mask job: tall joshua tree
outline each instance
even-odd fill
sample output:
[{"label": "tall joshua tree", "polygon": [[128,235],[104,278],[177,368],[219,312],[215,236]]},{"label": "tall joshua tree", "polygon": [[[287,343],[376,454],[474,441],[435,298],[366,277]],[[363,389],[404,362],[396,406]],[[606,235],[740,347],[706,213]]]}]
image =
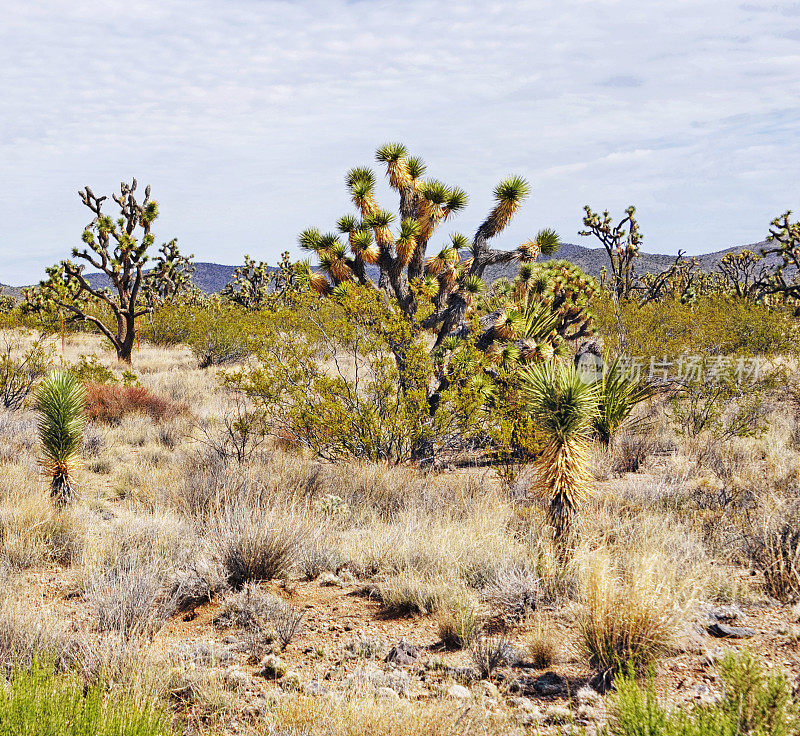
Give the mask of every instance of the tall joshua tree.
[{"label": "tall joshua tree", "polygon": [[[67,310],[76,318],[93,324],[114,346],[119,360],[130,363],[136,332],[136,319],[148,313],[156,303],[171,297],[189,286],[192,269],[189,259],[181,255],[175,239],[163,244],[149,269],[150,251],[155,242],[151,227],[158,215],[158,204],[150,198],[150,186],[146,187],[141,204],[135,197],[137,182],[134,178],[130,184],[122,182],[119,194],[111,195],[119,210],[119,216],[115,219],[101,211],[107,196],[96,196],[88,186],[79,193],[82,202],[93,214],[93,220],[85,227],[82,238],[86,248],[73,248],[72,256],[86,262],[82,266],[67,260],[47,269],[48,279],[35,288],[25,291],[27,305],[34,309],[53,307]],[[110,283],[110,287],[93,285],[84,275],[86,264],[103,273]],[[103,311],[111,312],[111,323],[101,316]]]},{"label": "tall joshua tree", "polygon": [[462,234],[452,234],[436,254],[428,257],[428,249],[436,232],[467,204],[467,195],[461,188],[446,185],[437,179],[425,179],[426,167],[420,159],[409,155],[403,144],[390,143],[377,150],[375,160],[384,165],[389,185],[399,194],[398,214],[382,209],[375,196],[376,176],[368,167],[355,167],[347,173],[345,182],[357,214],[348,214],[338,219],[337,232],[323,233],[315,228],[305,230],[300,237],[301,246],[317,255],[321,272],[312,270],[309,263],[302,267],[309,285],[320,293],[327,293],[348,282],[371,285],[366,266],[374,264],[379,271],[378,286],[406,315],[419,317],[423,327],[436,331],[435,347],[439,347],[449,335],[465,334],[471,303],[484,288],[482,278],[488,266],[515,261],[534,261],[542,252],[551,253],[559,243],[554,233],[547,229],[512,251],[492,249],[489,242],[506,228],[530,192],[530,184],[520,176],[510,176],[494,188],[495,204],[470,241]]},{"label": "tall joshua tree", "polygon": [[548,517],[554,530],[556,548],[562,561],[566,558],[574,540],[576,517],[590,487],[592,478],[589,468],[589,446],[593,421],[597,415],[598,389],[596,384],[584,381],[573,363],[551,360],[532,365],[522,370],[522,391],[528,411],[546,438],[543,450],[536,462],[537,473],[534,488],[539,494],[549,499]]},{"label": "tall joshua tree", "polygon": [[83,438],[85,393],[83,385],[72,373],[65,371],[53,371],[37,388],[35,394],[35,409],[38,415],[38,431],[43,453],[42,465],[50,476],[51,497],[56,505],[63,506],[75,499],[75,484],[73,475]]}]

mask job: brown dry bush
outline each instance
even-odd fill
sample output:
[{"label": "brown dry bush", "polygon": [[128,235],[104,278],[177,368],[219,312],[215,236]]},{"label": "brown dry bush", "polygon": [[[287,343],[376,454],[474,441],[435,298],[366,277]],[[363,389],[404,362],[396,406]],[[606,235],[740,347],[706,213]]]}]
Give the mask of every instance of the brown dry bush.
[{"label": "brown dry bush", "polygon": [[137,386],[123,386],[112,384],[91,384],[86,385],[86,404],[85,413],[88,419],[109,424],[118,424],[125,416],[133,414],[143,414],[155,421],[159,421],[176,416],[185,410],[166,398],[155,395],[143,387]]}]

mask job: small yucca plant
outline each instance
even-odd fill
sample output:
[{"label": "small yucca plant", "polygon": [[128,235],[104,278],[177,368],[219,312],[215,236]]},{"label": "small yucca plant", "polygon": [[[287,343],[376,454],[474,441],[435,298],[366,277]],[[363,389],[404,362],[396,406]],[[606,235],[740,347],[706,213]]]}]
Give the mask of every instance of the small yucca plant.
[{"label": "small yucca plant", "polygon": [[76,497],[76,487],[73,475],[82,443],[85,421],[83,413],[85,404],[85,390],[82,383],[72,373],[65,371],[54,371],[38,386],[35,395],[35,409],[38,414],[38,431],[43,453],[41,464],[50,476],[51,497],[57,505],[66,505]]},{"label": "small yucca plant", "polygon": [[609,447],[617,431],[629,421],[632,412],[636,405],[652,397],[654,393],[654,387],[645,380],[627,375],[617,358],[608,366],[604,367],[602,376],[598,382],[599,402],[599,411],[593,422],[594,429],[603,447]]},{"label": "small yucca plant", "polygon": [[556,546],[561,556],[565,556],[574,533],[574,523],[579,505],[585,498],[592,479],[589,469],[589,445],[592,423],[597,414],[597,388],[595,384],[585,382],[573,364],[552,360],[528,367],[521,372],[522,392],[526,407],[534,421],[545,437],[545,445],[536,463],[537,476],[534,489],[543,496],[549,498],[549,520],[553,527]]}]

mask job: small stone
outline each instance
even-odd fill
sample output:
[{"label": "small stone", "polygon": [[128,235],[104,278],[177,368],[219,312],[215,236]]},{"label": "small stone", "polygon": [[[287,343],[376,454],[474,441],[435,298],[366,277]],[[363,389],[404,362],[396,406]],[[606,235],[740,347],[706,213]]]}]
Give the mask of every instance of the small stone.
[{"label": "small stone", "polygon": [[533,689],[540,694],[547,696],[559,694],[564,691],[566,684],[565,679],[561,676],[554,672],[547,672],[533,680]]},{"label": "small stone", "polygon": [[385,661],[389,663],[394,663],[403,666],[412,664],[418,660],[420,656],[421,650],[419,646],[401,641],[400,643],[391,648],[391,649],[386,657]]},{"label": "small stone", "polygon": [[720,638],[749,638],[755,636],[757,632],[753,629],[745,627],[736,627],[718,622],[710,625],[707,630],[713,636]]},{"label": "small stone", "polygon": [[260,674],[267,679],[281,679],[287,672],[287,668],[285,663],[280,658],[275,655],[267,655],[262,661]]},{"label": "small stone", "polygon": [[708,610],[708,617],[713,621],[730,622],[738,619],[743,615],[741,609],[735,605],[728,606],[722,606]]},{"label": "small stone", "polygon": [[465,687],[461,685],[457,684],[452,684],[447,690],[447,694],[451,697],[462,700],[470,698],[470,691]]},{"label": "small stone", "polygon": [[376,689],[375,694],[376,698],[380,699],[395,700],[399,700],[400,697],[397,691],[389,687],[382,686]]},{"label": "small stone", "polygon": [[320,586],[324,586],[329,587],[336,586],[341,587],[342,583],[340,577],[331,572],[325,572],[318,577],[317,581]]}]

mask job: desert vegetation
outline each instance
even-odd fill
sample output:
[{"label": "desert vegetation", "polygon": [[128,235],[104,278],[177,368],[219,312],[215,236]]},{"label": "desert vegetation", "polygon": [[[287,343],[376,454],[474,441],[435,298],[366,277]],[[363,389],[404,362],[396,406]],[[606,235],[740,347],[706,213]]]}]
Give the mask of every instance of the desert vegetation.
[{"label": "desert vegetation", "polygon": [[[619,221],[586,207],[583,231],[603,244],[609,266],[598,281],[566,261],[539,259],[558,250],[559,237],[546,227],[512,251],[490,248],[530,193],[528,181],[513,175],[496,185],[493,207],[471,236],[438,237],[467,201],[464,190],[427,178],[423,162],[392,143],[375,153],[398,200],[397,215],[377,203],[374,171],[356,167],[345,178],[354,213],[341,216],[332,234],[310,228],[298,236],[316,262],[292,263],[287,253],[276,269],[249,257],[222,293],[205,295],[191,284],[191,264],[171,241],[148,263],[158,207],[147,188],[140,204],[133,181],[113,197],[121,216],[113,220],[88,186],[80,197],[93,216],[76,256],[106,274],[105,287],[68,261],[50,270],[46,281],[0,311],[0,616],[0,733],[201,734],[774,734],[798,733],[796,681],[800,673],[800,391],[796,271],[800,231],[787,214],[772,222],[771,254],[741,253],[708,273],[680,255],[663,274],[637,271],[641,232],[634,207]],[[486,283],[488,267],[515,263],[516,275]]]}]

